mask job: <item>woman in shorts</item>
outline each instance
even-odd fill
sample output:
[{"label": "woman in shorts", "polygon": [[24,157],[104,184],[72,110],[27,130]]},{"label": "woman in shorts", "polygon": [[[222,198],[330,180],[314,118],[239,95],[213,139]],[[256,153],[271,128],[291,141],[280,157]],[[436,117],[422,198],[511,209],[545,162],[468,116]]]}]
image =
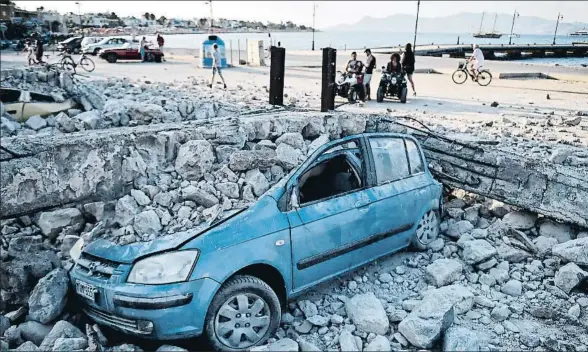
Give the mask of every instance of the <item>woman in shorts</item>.
[{"label": "woman in shorts", "polygon": [[405,50],[402,55],[401,64],[407,74],[407,78],[411,85],[413,91],[413,95],[416,96],[416,92],[412,76],[413,76],[415,64],[415,58],[413,50],[412,52],[412,47],[410,43],[406,43]]}]

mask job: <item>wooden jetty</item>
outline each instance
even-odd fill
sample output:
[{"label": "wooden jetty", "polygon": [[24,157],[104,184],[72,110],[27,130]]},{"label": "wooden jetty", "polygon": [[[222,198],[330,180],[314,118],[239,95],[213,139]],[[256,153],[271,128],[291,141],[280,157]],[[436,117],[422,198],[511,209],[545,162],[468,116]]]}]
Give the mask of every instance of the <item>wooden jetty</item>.
[{"label": "wooden jetty", "polygon": [[[504,44],[480,44],[479,46],[483,53],[485,58],[491,60],[511,60],[529,57],[588,57],[588,44],[516,44],[512,45]],[[448,56],[454,58],[463,58],[472,53],[472,45],[463,44],[459,45],[430,45],[416,46],[415,54],[421,56],[432,56],[437,57]],[[391,48],[382,48],[372,49],[372,52],[380,54],[390,54],[402,50],[398,46]]]}]

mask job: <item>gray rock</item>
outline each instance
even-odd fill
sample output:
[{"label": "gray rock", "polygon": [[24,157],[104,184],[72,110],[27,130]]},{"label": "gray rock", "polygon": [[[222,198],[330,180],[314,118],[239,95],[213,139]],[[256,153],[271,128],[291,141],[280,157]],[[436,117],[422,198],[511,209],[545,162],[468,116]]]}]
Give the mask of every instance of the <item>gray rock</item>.
[{"label": "gray rock", "polygon": [[295,149],[286,143],[282,143],[277,147],[276,152],[276,157],[281,166],[286,170],[290,170],[299,165],[299,164],[303,159],[304,157],[302,153],[299,149]]},{"label": "gray rock", "polygon": [[131,196],[134,198],[138,205],[143,206],[149,205],[151,203],[151,199],[142,191],[134,189],[132,190],[131,191]]},{"label": "gray rock", "polygon": [[207,140],[191,140],[180,146],[175,162],[175,171],[186,180],[199,180],[206,173],[210,171],[215,160],[212,146]]},{"label": "gray rock", "polygon": [[278,148],[280,144],[285,143],[289,145],[295,149],[302,149],[305,145],[303,137],[300,133],[285,133],[277,139],[275,143]]},{"label": "gray rock", "polygon": [[497,252],[495,248],[489,243],[485,240],[475,240],[464,243],[463,258],[466,263],[471,265],[479,263],[484,261],[494,256]]},{"label": "gray rock", "polygon": [[11,325],[10,319],[3,315],[0,315],[0,337],[3,336],[4,333]]},{"label": "gray rock", "polygon": [[308,318],[307,319],[309,322],[316,326],[321,326],[319,327],[326,326],[327,326],[329,322],[329,318],[319,315],[315,315]]},{"label": "gray rock", "polygon": [[477,267],[480,270],[487,270],[493,267],[498,264],[498,261],[494,258],[492,258],[489,260],[478,264]]},{"label": "gray rock", "polygon": [[0,115],[0,135],[4,137],[13,135],[15,133],[21,128],[20,124],[4,116]]},{"label": "gray rock", "polygon": [[167,345],[167,344],[159,347],[156,351],[157,352],[188,352],[188,350],[177,346],[171,345]]},{"label": "gray rock", "polygon": [[140,209],[137,203],[133,197],[129,195],[126,195],[118,200],[115,207],[115,222],[121,226],[125,226],[131,224],[134,219],[136,214],[140,213]]},{"label": "gray rock", "polygon": [[437,298],[437,297],[426,298],[421,305],[414,310],[403,320],[398,324],[398,330],[411,344],[420,348],[431,348],[434,344],[451,325],[454,320],[454,303],[446,297]]},{"label": "gray rock", "polygon": [[364,350],[365,351],[383,351],[387,352],[391,351],[390,341],[385,337],[381,335],[377,335],[371,342],[370,341]]},{"label": "gray rock", "polygon": [[146,210],[136,215],[134,219],[133,227],[136,233],[141,236],[146,235],[155,235],[159,234],[162,229],[162,227],[159,216],[157,214],[154,210]]},{"label": "gray rock", "polygon": [[563,164],[566,159],[572,154],[572,150],[569,148],[555,148],[557,149],[553,150],[548,160],[552,163],[557,164]]},{"label": "gray rock", "polygon": [[114,346],[109,349],[109,352],[143,352],[143,350],[138,346],[132,344],[128,344],[127,343],[123,344]]},{"label": "gray rock", "polygon": [[497,267],[490,269],[489,274],[491,276],[500,284],[504,283],[505,282],[509,279],[509,263],[505,261],[502,261]]},{"label": "gray rock", "polygon": [[503,304],[498,304],[500,305],[495,306],[491,312],[491,317],[495,320],[499,322],[506,320],[510,315],[511,313],[507,306]]},{"label": "gray rock", "polygon": [[505,225],[512,228],[522,230],[526,230],[534,227],[537,219],[537,214],[523,211],[515,211],[509,213],[504,216],[502,220]]},{"label": "gray rock", "polygon": [[559,223],[549,220],[545,220],[547,221],[543,221],[539,227],[539,234],[542,236],[558,239],[557,240],[560,244],[568,241],[572,239],[573,230],[569,224]]},{"label": "gray rock", "polygon": [[427,267],[425,273],[425,277],[427,281],[438,287],[445,286],[457,281],[460,277],[463,271],[463,267],[461,263],[455,260],[451,259],[438,259]]},{"label": "gray rock", "polygon": [[446,235],[454,239],[458,239],[464,234],[471,232],[474,228],[474,227],[470,222],[466,220],[463,220],[450,224],[446,232]]},{"label": "gray rock", "polygon": [[357,340],[349,331],[343,330],[345,331],[342,331],[339,337],[339,342],[341,351],[347,351],[351,352],[358,351],[362,351],[362,347],[361,338],[358,342]]},{"label": "gray rock", "polygon": [[49,333],[53,327],[50,325],[44,325],[35,321],[27,321],[17,326],[24,340],[33,342],[37,346],[41,345],[44,339]]},{"label": "gray rock", "polygon": [[522,285],[520,281],[516,280],[510,280],[502,286],[501,291],[506,294],[517,297],[521,295],[522,295]]},{"label": "gray rock", "polygon": [[88,345],[87,341],[85,337],[80,337],[76,338],[58,338],[55,342],[52,351],[61,351],[66,352],[85,349]]},{"label": "gray rock", "polygon": [[438,252],[442,250],[445,244],[444,240],[441,238],[437,238],[437,239],[430,243],[428,246],[433,252]]},{"label": "gray rock", "polygon": [[51,350],[55,343],[58,338],[73,338],[86,337],[78,328],[74,326],[70,323],[66,321],[62,320],[57,322],[38,348],[43,351]]},{"label": "gray rock", "polygon": [[449,286],[445,286],[437,289],[429,290],[423,293],[424,300],[429,300],[427,299],[436,300],[434,299],[441,300],[445,299],[448,300],[454,304],[455,314],[464,314],[468,312],[473,306],[474,300],[474,296],[469,289],[463,286],[459,285],[451,285]]},{"label": "gray rock", "polygon": [[516,333],[520,332],[520,329],[514,324],[511,321],[507,320],[505,321],[503,321],[502,324],[506,330]]},{"label": "gray rock", "polygon": [[83,122],[85,128],[88,129],[95,129],[100,127],[101,125],[102,120],[97,110],[93,110],[91,111],[84,112],[76,116],[76,119],[78,119]]},{"label": "gray rock", "polygon": [[510,246],[505,244],[500,244],[497,249],[498,255],[501,260],[507,261],[513,263],[519,263],[524,261],[531,256],[531,254],[522,250]]},{"label": "gray rock", "polygon": [[237,199],[239,198],[239,187],[237,183],[233,182],[222,182],[216,184],[215,187],[222,194],[230,198]]},{"label": "gray rock", "polygon": [[519,341],[526,346],[532,348],[538,347],[541,343],[540,337],[535,333],[537,332],[528,332],[526,333],[521,333],[519,337]]},{"label": "gray rock", "polygon": [[199,205],[209,208],[215,205],[220,204],[218,198],[214,195],[202,189],[197,188],[191,185],[182,190],[182,196],[184,200],[191,200],[195,202]]},{"label": "gray rock", "polygon": [[543,257],[551,254],[552,250],[553,247],[558,244],[558,239],[551,237],[540,236],[535,239],[534,243],[538,251],[537,253],[538,255]]},{"label": "gray rock", "polygon": [[[245,171],[257,168],[266,169],[272,166],[276,161],[276,151],[264,149],[265,150],[239,150],[232,153],[229,158],[229,168],[234,171]],[[217,152],[218,154],[218,147]]]},{"label": "gray rock", "polygon": [[[30,341],[26,341],[26,342],[19,346],[15,351],[24,352],[35,352],[39,351],[39,349],[34,343]],[[3,351],[5,350],[3,349],[2,349]]]},{"label": "gray rock", "polygon": [[66,235],[62,240],[61,248],[61,253],[62,257],[67,258],[69,257],[69,253],[71,249],[80,238],[79,236],[71,235]]},{"label": "gray rock", "polygon": [[50,238],[55,238],[64,228],[72,226],[76,231],[81,230],[84,224],[83,217],[80,211],[75,208],[67,208],[65,209],[61,209],[50,212],[45,212],[40,214],[37,224],[44,235]]},{"label": "gray rock", "polygon": [[388,283],[393,281],[393,277],[388,273],[382,273],[384,274],[380,274],[379,279],[381,282]]},{"label": "gray rock", "polygon": [[588,272],[583,270],[574,263],[569,263],[559,269],[555,276],[554,281],[555,285],[567,294],[568,294],[586,278],[588,277]]},{"label": "gray rock", "polygon": [[368,333],[372,333],[384,335],[389,331],[389,322],[386,312],[379,299],[372,293],[367,293],[356,295],[346,302],[346,309],[347,315],[351,318],[358,330]]},{"label": "gray rock", "polygon": [[314,140],[308,147],[307,155],[311,155],[314,151],[323,145],[329,142],[329,136],[323,134]]},{"label": "gray rock", "polygon": [[307,334],[312,330],[313,326],[313,325],[309,320],[305,320],[303,321],[298,323],[294,323],[294,327],[297,332],[301,334]]},{"label": "gray rock", "polygon": [[46,324],[52,321],[61,314],[65,306],[67,299],[67,294],[69,286],[69,281],[67,273],[65,270],[59,268],[52,271],[40,280],[34,289],[28,301],[29,307],[29,317],[34,320],[42,324]]},{"label": "gray rock", "polygon": [[322,350],[313,344],[304,340],[305,339],[299,339],[298,341],[299,347],[301,352],[319,352]]},{"label": "gray rock", "polygon": [[254,169],[246,172],[245,177],[245,182],[251,185],[255,196],[260,196],[268,190],[270,186],[268,181],[264,175],[258,169]]},{"label": "gray rock", "polygon": [[576,304],[569,308],[568,313],[569,316],[575,319],[577,319],[580,317],[581,313],[581,309],[579,305],[580,304]]},{"label": "gray rock", "polygon": [[289,338],[285,338],[263,346],[257,346],[250,349],[251,352],[263,352],[268,351],[285,352],[298,351],[299,347],[297,342]]},{"label": "gray rock", "polygon": [[479,351],[486,347],[487,341],[483,333],[470,330],[464,327],[453,326],[447,329],[443,338],[443,351]]},{"label": "gray rock", "polygon": [[37,131],[43,128],[47,127],[47,122],[42,117],[38,115],[34,115],[34,116],[29,117],[25,123],[26,126],[31,129]]},{"label": "gray rock", "polygon": [[571,262],[576,264],[580,266],[588,266],[588,237],[584,237],[559,244],[553,247],[552,250],[553,255],[557,256],[561,258],[567,262]]},{"label": "gray rock", "polygon": [[23,343],[23,341],[20,332],[17,328],[16,326],[10,326],[5,332],[4,330],[3,339],[0,341],[5,341],[11,346],[17,346]]},{"label": "gray rock", "polygon": [[308,318],[314,316],[318,314],[318,309],[316,305],[312,302],[308,300],[301,300],[303,301],[298,301],[298,306],[302,312],[303,312],[305,317]]}]

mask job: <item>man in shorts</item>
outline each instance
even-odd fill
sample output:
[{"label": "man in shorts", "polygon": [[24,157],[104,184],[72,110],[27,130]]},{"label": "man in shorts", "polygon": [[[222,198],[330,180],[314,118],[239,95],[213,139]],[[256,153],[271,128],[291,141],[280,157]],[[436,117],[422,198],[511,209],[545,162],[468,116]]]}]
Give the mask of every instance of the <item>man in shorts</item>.
[{"label": "man in shorts", "polygon": [[227,86],[221,71],[221,56],[219,51],[218,50],[218,45],[214,43],[213,48],[214,49],[212,57],[213,57],[212,78],[208,88],[212,88],[213,82],[214,84],[215,75],[218,71],[218,73],[222,80],[225,90]]},{"label": "man in shorts", "polygon": [[473,48],[474,50],[472,55],[468,60],[471,64],[471,70],[474,77],[474,81],[477,81],[478,77],[478,75],[484,64],[484,57],[483,53],[477,44],[473,44]]},{"label": "man in shorts", "polygon": [[370,92],[371,92],[370,84],[373,72],[374,67],[375,69],[376,63],[376,59],[372,54],[370,49],[366,49],[365,52],[367,56],[365,70],[364,79],[365,91],[367,98],[368,101],[371,100]]}]

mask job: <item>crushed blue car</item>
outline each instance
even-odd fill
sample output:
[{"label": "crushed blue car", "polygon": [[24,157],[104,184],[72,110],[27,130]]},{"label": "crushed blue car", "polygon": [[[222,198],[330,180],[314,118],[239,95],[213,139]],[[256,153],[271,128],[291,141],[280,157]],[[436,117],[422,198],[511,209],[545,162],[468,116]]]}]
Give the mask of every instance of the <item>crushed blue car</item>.
[{"label": "crushed blue car", "polygon": [[409,135],[389,133],[366,133],[332,141],[320,147],[303,163],[264,194],[251,206],[219,219],[206,228],[201,228],[148,242],[118,246],[101,239],[86,245],[79,243],[71,251],[76,263],[70,272],[71,281],[87,315],[98,323],[131,334],[157,340],[182,339],[204,334],[212,347],[218,350],[240,351],[262,344],[275,334],[280,324],[281,312],[287,301],[318,284],[386,255],[410,246],[422,251],[438,237],[441,208],[442,187],[431,175],[418,142]]}]

